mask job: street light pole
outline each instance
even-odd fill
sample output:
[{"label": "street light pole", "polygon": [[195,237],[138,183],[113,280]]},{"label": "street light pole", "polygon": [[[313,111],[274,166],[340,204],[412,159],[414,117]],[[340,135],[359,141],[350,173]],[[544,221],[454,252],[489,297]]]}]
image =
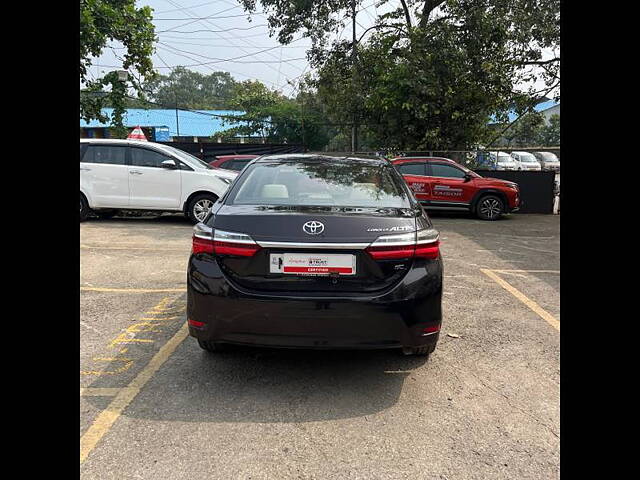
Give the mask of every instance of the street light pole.
[{"label": "street light pole", "polygon": [[179,124],[178,105],[178,99],[177,88],[175,91],[175,107],[176,119],[177,133],[177,137],[181,136],[180,135],[179,128]]},{"label": "street light pole", "polygon": [[[357,55],[356,47],[357,43],[356,36],[356,0],[352,0],[351,3],[352,25],[352,88],[355,83]],[[351,149],[352,153],[356,152],[358,147],[358,127],[356,106],[354,105],[352,130]],[[355,96],[355,89],[354,91],[354,98]]]}]

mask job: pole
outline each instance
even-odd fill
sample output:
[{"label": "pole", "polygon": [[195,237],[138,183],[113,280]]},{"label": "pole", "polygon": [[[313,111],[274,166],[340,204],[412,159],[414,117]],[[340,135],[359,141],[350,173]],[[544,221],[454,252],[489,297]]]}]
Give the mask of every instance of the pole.
[{"label": "pole", "polygon": [[[356,49],[356,0],[351,0],[352,26],[352,86],[354,85],[355,81],[357,54]],[[357,112],[354,105],[353,117],[351,147],[352,153],[356,152],[358,147],[358,133]]]},{"label": "pole", "polygon": [[178,105],[178,98],[177,89],[175,92],[175,107],[176,119],[177,133],[177,137],[179,137],[180,136],[179,127]]}]

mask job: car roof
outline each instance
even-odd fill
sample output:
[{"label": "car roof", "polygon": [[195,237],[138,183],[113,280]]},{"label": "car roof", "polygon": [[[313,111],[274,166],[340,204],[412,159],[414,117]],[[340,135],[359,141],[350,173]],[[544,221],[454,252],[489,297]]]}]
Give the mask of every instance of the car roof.
[{"label": "car roof", "polygon": [[343,163],[356,162],[369,164],[373,166],[380,166],[389,164],[388,160],[382,159],[367,158],[347,156],[341,157],[318,154],[310,154],[295,153],[291,154],[276,154],[261,156],[251,163],[273,163],[314,162]]},{"label": "car roof", "polygon": [[413,160],[430,161],[442,161],[455,164],[458,163],[448,158],[440,157],[418,156],[413,156],[409,157],[396,157],[392,159],[392,163],[405,163],[409,162]]},{"label": "car roof", "polygon": [[237,155],[220,155],[215,157],[219,160],[240,159],[253,159],[258,157],[260,155],[246,154],[239,154]]}]

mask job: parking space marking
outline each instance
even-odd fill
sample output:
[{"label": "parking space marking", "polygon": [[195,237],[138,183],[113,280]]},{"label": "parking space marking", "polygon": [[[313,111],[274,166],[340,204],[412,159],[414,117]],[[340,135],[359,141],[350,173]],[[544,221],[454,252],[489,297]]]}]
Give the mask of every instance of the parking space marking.
[{"label": "parking space marking", "polygon": [[[499,276],[496,272],[501,272],[498,270],[493,270],[481,268],[480,270],[499,285],[510,293],[523,303],[530,309],[542,318],[554,328],[559,331],[560,329],[560,323],[556,318],[541,307]],[[525,270],[521,270],[521,272],[528,272]]]},{"label": "parking space marking", "polygon": [[148,247],[129,246],[101,245],[85,245],[81,244],[80,247],[82,249],[95,250],[140,250],[161,252],[170,253],[176,253],[183,254],[189,251],[190,246],[187,246],[183,249],[176,249],[170,250],[158,248]]},{"label": "parking space marking", "polygon": [[79,290],[84,291],[105,292],[118,293],[181,293],[186,292],[186,288],[176,288],[154,289],[130,288],[112,288],[90,287],[85,287],[81,286]]},{"label": "parking space marking", "polygon": [[80,396],[114,396],[118,394],[123,388],[106,388],[88,387],[85,388],[80,388]]},{"label": "parking space marking", "polygon": [[180,344],[188,335],[188,324],[185,322],[178,332],[165,344],[160,349],[143,369],[129,384],[129,385],[118,392],[105,410],[101,412],[80,439],[80,463],[83,463],[100,440],[108,431],[124,410],[137,395],[149,380],[165,362]]}]

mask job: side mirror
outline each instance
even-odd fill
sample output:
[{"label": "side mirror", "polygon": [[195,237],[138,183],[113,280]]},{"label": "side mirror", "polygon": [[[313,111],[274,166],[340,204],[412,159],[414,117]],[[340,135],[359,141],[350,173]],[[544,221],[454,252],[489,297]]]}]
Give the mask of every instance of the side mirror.
[{"label": "side mirror", "polygon": [[464,181],[465,183],[471,181],[472,177],[468,172],[464,177]]},{"label": "side mirror", "polygon": [[169,169],[176,169],[178,168],[174,160],[164,160],[161,164],[162,168]]}]

